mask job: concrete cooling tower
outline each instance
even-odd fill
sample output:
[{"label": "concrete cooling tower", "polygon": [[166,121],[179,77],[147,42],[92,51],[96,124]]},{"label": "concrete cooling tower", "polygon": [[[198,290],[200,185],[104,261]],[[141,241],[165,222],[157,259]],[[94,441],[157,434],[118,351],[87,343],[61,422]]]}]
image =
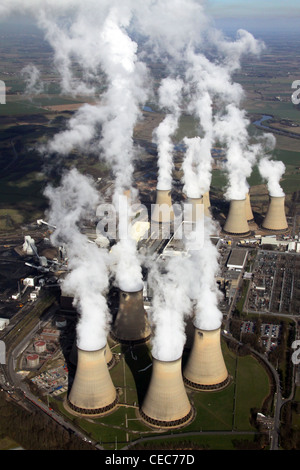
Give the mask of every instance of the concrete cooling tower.
[{"label": "concrete cooling tower", "polygon": [[189,205],[188,209],[188,213],[185,215],[189,218],[191,218],[191,222],[195,222],[200,220],[203,216],[205,211],[203,201],[203,197],[199,197],[201,198],[187,198],[186,203],[188,205]]},{"label": "concrete cooling tower", "polygon": [[92,415],[96,416],[105,414],[112,411],[117,406],[118,398],[116,390],[113,384],[108,370],[106,358],[106,346],[100,350],[90,351],[86,351],[78,348],[78,356],[76,373],[66,405],[73,411],[81,415]]},{"label": "concrete cooling tower", "polygon": [[246,206],[246,217],[248,222],[253,222],[254,220],[254,216],[252,210],[250,198],[250,196],[248,192],[246,195],[245,208]]},{"label": "concrete cooling tower", "polygon": [[[106,347],[106,353],[105,355],[108,368],[109,369],[111,369],[115,364],[115,359],[110,348],[109,344],[107,342]],[[76,338],[75,341],[73,343],[72,348],[70,352],[69,359],[72,364],[76,366],[77,365],[78,355],[78,351],[76,343]]]},{"label": "concrete cooling tower", "polygon": [[181,364],[181,358],[173,361],[162,361],[153,357],[153,363],[151,380],[143,403],[140,409],[140,416],[150,426],[161,428],[177,428],[188,424],[192,419],[194,415],[193,409],[189,401],[182,377]]},{"label": "concrete cooling tower", "polygon": [[220,329],[212,330],[206,330],[195,328],[193,345],[183,373],[183,379],[186,385],[193,389],[200,390],[206,390],[210,391],[222,389],[229,383],[229,375],[224,360],[221,348],[220,333]]},{"label": "concrete cooling tower", "polygon": [[191,205],[191,209],[192,221],[195,222],[200,219],[202,218],[203,214],[207,217],[211,217],[210,206],[211,208],[210,201],[209,192],[206,192],[204,195],[198,198],[187,197],[186,202],[186,204],[190,204]]},{"label": "concrete cooling tower", "polygon": [[246,208],[245,204],[247,199],[241,200],[231,200],[228,214],[223,230],[226,234],[241,236],[246,236],[250,235],[249,227],[246,215]]},{"label": "concrete cooling tower", "polygon": [[210,216],[211,214],[211,210],[210,195],[208,190],[203,196],[203,200],[205,209],[205,214],[206,216]]},{"label": "concrete cooling tower", "polygon": [[174,218],[174,213],[172,205],[171,190],[156,190],[156,201],[154,207],[152,207],[152,211],[151,218],[153,222],[160,223],[170,223]]},{"label": "concrete cooling tower", "polygon": [[151,333],[151,329],[149,325],[148,320],[143,301],[143,289],[133,292],[128,292],[121,290],[119,294],[119,306],[117,315],[111,330],[111,335],[113,339],[125,344],[130,344],[134,343],[136,344],[145,342],[149,340]]},{"label": "concrete cooling tower", "polygon": [[288,228],[285,211],[285,196],[278,197],[270,196],[269,201],[269,206],[264,220],[261,227],[265,230],[276,232],[285,232]]}]

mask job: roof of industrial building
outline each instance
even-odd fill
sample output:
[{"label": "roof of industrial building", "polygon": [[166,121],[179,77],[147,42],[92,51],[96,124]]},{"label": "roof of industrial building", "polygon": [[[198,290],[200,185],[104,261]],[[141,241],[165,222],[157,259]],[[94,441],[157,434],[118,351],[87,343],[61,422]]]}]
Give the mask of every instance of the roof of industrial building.
[{"label": "roof of industrial building", "polygon": [[247,258],[248,250],[242,249],[233,249],[230,255],[227,263],[227,267],[229,268],[233,268],[242,269],[244,266]]}]

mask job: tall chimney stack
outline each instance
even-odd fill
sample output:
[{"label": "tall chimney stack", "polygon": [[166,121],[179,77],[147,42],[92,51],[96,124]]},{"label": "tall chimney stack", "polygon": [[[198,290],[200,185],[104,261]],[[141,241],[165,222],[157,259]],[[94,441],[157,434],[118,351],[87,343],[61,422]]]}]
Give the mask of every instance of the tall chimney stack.
[{"label": "tall chimney stack", "polygon": [[184,381],[186,385],[193,389],[200,390],[207,390],[209,391],[223,389],[229,382],[229,375],[224,360],[221,348],[220,328],[213,330],[206,330],[195,328],[193,345],[187,362],[183,374]]},{"label": "tall chimney stack", "polygon": [[66,406],[70,408],[73,412],[86,416],[87,415],[100,416],[110,412],[117,406],[118,401],[118,397],[109,372],[106,359],[106,346],[101,349],[90,351],[83,350],[78,348],[78,354],[77,367],[73,384],[67,400]]},{"label": "tall chimney stack", "polygon": [[269,206],[264,220],[262,224],[262,228],[269,231],[276,232],[286,232],[288,228],[285,211],[285,196],[276,197],[272,196],[269,196]]},{"label": "tall chimney stack", "polygon": [[157,189],[156,194],[156,202],[152,211],[151,218],[153,222],[160,223],[169,223],[174,220],[174,213],[172,205],[171,190],[163,190]]},{"label": "tall chimney stack", "polygon": [[119,306],[117,315],[111,329],[111,334],[112,338],[124,344],[129,344],[134,343],[136,344],[148,341],[151,335],[151,329],[148,320],[146,310],[144,309],[143,294],[143,286],[139,289],[131,292],[125,291],[120,289],[119,296]]},{"label": "tall chimney stack", "polygon": [[246,208],[245,204],[247,199],[242,200],[231,200],[230,203],[228,215],[223,229],[224,232],[231,235],[246,236],[250,235],[249,227],[246,215]]},{"label": "tall chimney stack", "polygon": [[153,363],[151,380],[143,403],[140,409],[140,414],[142,419],[151,426],[158,428],[179,428],[189,423],[194,415],[193,409],[189,401],[182,377],[181,362],[181,358],[173,361],[162,361],[153,357]]}]

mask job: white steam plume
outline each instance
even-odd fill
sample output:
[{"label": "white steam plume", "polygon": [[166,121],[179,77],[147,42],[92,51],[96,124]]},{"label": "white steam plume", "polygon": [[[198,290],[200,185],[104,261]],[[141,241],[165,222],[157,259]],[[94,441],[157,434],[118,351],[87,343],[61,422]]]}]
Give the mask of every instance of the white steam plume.
[{"label": "white steam plume", "polygon": [[[94,105],[84,104],[69,122],[67,130],[60,133],[42,150],[62,154],[66,154],[75,148],[93,151],[106,160],[111,167],[115,177],[115,190],[114,194],[116,198],[132,185],[133,159],[135,155],[133,143],[133,132],[135,124],[141,116],[141,107],[145,102],[148,91],[146,84],[147,68],[137,57],[137,43],[130,38],[126,30],[130,23],[132,15],[129,2],[125,2],[121,5],[117,2],[105,2],[100,6],[91,0],[87,2],[75,2],[70,25],[59,26],[54,12],[47,16],[43,8],[39,16],[39,24],[46,32],[46,36],[54,50],[55,60],[59,65],[59,70],[62,77],[62,91],[78,94],[94,93],[96,100]],[[71,74],[72,58],[74,57],[81,67],[83,78],[74,80]],[[92,88],[88,86],[92,78],[95,84]]]},{"label": "white steam plume", "polygon": [[[58,134],[45,146],[41,148],[41,151],[66,155],[74,149],[96,153],[110,165],[115,178],[114,185],[113,203],[117,211],[119,210],[119,200],[125,190],[132,189],[133,179],[133,160],[135,156],[133,141],[133,132],[135,124],[141,116],[141,105],[145,103],[148,91],[146,84],[147,69],[145,64],[139,61],[137,55],[137,43],[129,37],[127,32],[132,18],[133,11],[131,2],[103,1],[101,5],[93,0],[87,2],[79,1],[75,2],[68,21],[59,21],[59,15],[69,13],[70,3],[66,3],[66,9],[62,7],[55,11],[56,1],[43,4],[37,13],[39,26],[45,31],[46,38],[54,49],[54,61],[61,75],[61,86],[64,93],[81,94],[95,94],[95,105],[84,104],[69,121],[67,130]],[[114,248],[113,255],[120,255],[118,262],[113,257],[113,267],[117,270],[116,278],[120,280],[123,276],[122,269],[126,266],[130,267],[130,271],[137,273],[141,271],[134,240],[119,240],[120,249]],[[74,60],[81,66],[82,78],[74,78],[72,71]],[[135,282],[137,275],[130,281],[138,286],[143,280],[139,274],[139,282]]]},{"label": "white steam plume", "polygon": [[123,291],[128,292],[136,292],[143,289],[143,282],[141,264],[136,248],[136,242],[129,237],[121,240],[112,247],[110,255],[111,260],[110,265],[111,269],[114,274],[117,286]]},{"label": "white steam plume", "polygon": [[[128,31],[133,27],[147,39],[146,46],[150,46],[150,52],[159,55],[166,63],[173,76],[180,70],[192,69],[201,61],[201,72],[185,74],[195,85],[199,79],[200,87],[196,88],[197,103],[206,93],[220,103],[223,95],[229,102],[229,97],[234,95],[233,103],[238,104],[241,96],[240,88],[231,84],[228,78],[239,65],[240,59],[245,52],[257,52],[259,47],[251,34],[241,31],[236,42],[225,41],[221,34],[213,28],[204,11],[204,1],[192,0],[146,0],[142,2],[111,0],[44,0],[33,0],[26,2],[19,0],[2,0],[0,8],[0,14],[8,14],[14,11],[29,13],[36,17],[39,25],[46,33],[46,37],[54,50],[54,61],[61,75],[62,90],[74,94],[82,93],[89,94],[94,93],[98,99],[97,90],[104,84],[98,80],[99,74],[104,72],[106,89],[94,107],[86,105],[74,116],[69,129],[55,139],[55,151],[68,153],[72,148],[101,148],[104,156],[112,165],[116,180],[115,197],[119,195],[121,190],[130,188],[132,181],[132,158],[133,154],[132,137],[133,126],[139,116],[139,106],[144,103],[146,96],[146,67],[137,57],[148,57],[138,54],[137,45],[128,35]],[[178,323],[179,341],[175,340],[175,335],[168,340],[168,350],[164,357],[170,357],[172,348],[181,356],[184,337],[182,320],[187,313],[189,302],[185,292],[180,296],[180,281],[181,268],[174,259],[167,267],[167,274],[157,277],[157,292],[153,317],[157,332],[167,330],[175,332]],[[209,60],[200,54],[209,45],[214,47],[222,63],[222,68],[213,68]],[[202,113],[200,118],[203,132],[208,133],[206,150],[211,144],[212,128],[207,129],[204,123],[212,124],[207,114]],[[76,79],[72,73],[73,59],[82,67],[82,77]],[[226,89],[217,74],[221,69],[226,79]],[[164,278],[172,289],[173,299],[168,288],[162,290]],[[201,106],[191,111],[200,117]],[[97,135],[100,126],[102,131],[101,140]],[[64,16],[64,22],[57,21]],[[200,80],[202,73],[205,80]]]},{"label": "white steam plume", "polygon": [[180,116],[181,91],[183,86],[182,80],[178,78],[174,79],[169,77],[162,80],[159,90],[159,102],[160,106],[167,109],[168,113],[164,119],[154,131],[153,135],[154,141],[157,145],[158,155],[158,174],[157,189],[162,190],[170,190],[172,186],[173,154],[174,145],[172,139],[173,136],[177,129]]},{"label": "white steam plume", "polygon": [[195,230],[197,235],[194,241],[186,241],[186,246],[189,256],[189,268],[190,290],[189,295],[193,303],[195,316],[194,323],[197,328],[207,330],[212,330],[220,328],[223,316],[218,306],[221,296],[216,280],[219,269],[219,253],[216,247],[212,242],[210,236],[216,229],[215,222],[209,218],[205,218],[204,220],[197,223]]},{"label": "white steam plume", "polygon": [[266,157],[260,160],[258,165],[259,171],[262,177],[267,183],[268,189],[270,196],[277,197],[283,197],[285,194],[280,184],[280,181],[286,169],[284,163],[281,161],[277,161],[271,160]]},{"label": "white steam plume", "polygon": [[36,66],[32,64],[28,64],[28,65],[24,67],[21,71],[21,76],[24,77],[26,85],[25,92],[26,95],[35,94],[35,95],[40,93],[43,91],[44,87],[43,83],[40,80],[40,72]]},{"label": "white steam plume", "polygon": [[184,345],[186,340],[185,327],[185,318],[191,313],[191,304],[189,296],[187,294],[187,287],[184,282],[187,282],[187,271],[184,265],[185,261],[181,256],[168,259],[162,267],[159,263],[154,263],[151,268],[148,277],[148,281],[153,290],[153,295],[152,308],[149,314],[149,321],[153,328],[152,347],[152,353],[155,358],[164,361],[171,361],[176,360],[182,356]]},{"label": "white steam plume", "polygon": [[77,346],[84,350],[97,350],[105,346],[109,329],[109,313],[106,301],[106,296],[109,280],[107,266],[107,255],[105,251],[90,243],[87,237],[80,232],[79,225],[82,220],[87,217],[89,213],[94,213],[95,208],[99,201],[99,195],[94,187],[91,179],[81,174],[74,169],[63,176],[60,187],[55,188],[48,186],[45,190],[45,194],[49,200],[49,206],[48,219],[49,223],[55,225],[56,229],[51,236],[51,240],[54,246],[59,246],[63,243],[66,247],[68,259],[68,272],[62,283],[62,287],[64,291],[74,297],[74,305],[78,310],[80,316],[77,326]]},{"label": "white steam plume", "polygon": [[225,170],[227,174],[228,180],[227,188],[225,194],[225,198],[229,200],[243,200],[249,189],[247,179],[251,175],[253,167],[256,162],[258,157],[263,150],[261,144],[257,144],[251,145],[249,141],[249,136],[247,128],[251,122],[246,117],[245,111],[240,109],[234,104],[227,105],[227,113],[219,119],[215,126],[215,133],[219,140],[226,147],[226,156],[227,160],[225,164]]},{"label": "white steam plume", "polygon": [[[195,141],[184,141],[188,146],[188,153],[183,164],[185,192],[194,194],[198,193],[197,198],[209,190],[213,162],[211,152],[214,143],[220,138],[219,129],[215,127],[218,114],[222,118],[228,104],[233,102],[238,107],[244,96],[244,92],[241,86],[232,80],[232,74],[240,65],[241,56],[248,53],[259,54],[263,48],[248,32],[240,33],[236,42],[228,43],[218,31],[211,30],[210,35],[212,39],[212,44],[216,45],[218,51],[222,58],[218,57],[218,61],[214,62],[206,57],[203,53],[194,50],[190,45],[187,49],[186,54],[187,67],[185,78],[187,84],[185,90],[189,98],[188,111],[199,119],[201,140]],[[198,174],[198,191],[195,186],[195,177],[191,180],[188,175]],[[198,166],[192,167],[188,166],[198,158]],[[214,105],[219,111],[216,119],[213,110]],[[199,157],[192,157],[191,152],[197,152]],[[226,130],[228,135],[229,126]],[[241,126],[244,124],[241,119]]]}]

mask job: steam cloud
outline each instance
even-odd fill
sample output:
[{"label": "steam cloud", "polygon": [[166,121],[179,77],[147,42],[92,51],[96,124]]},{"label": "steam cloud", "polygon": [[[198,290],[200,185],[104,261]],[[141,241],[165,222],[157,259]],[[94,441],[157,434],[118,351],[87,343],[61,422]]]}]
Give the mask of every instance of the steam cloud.
[{"label": "steam cloud", "polygon": [[61,185],[57,188],[49,186],[45,189],[45,194],[49,200],[48,222],[58,227],[51,236],[51,241],[54,246],[66,245],[69,271],[63,281],[62,286],[63,291],[74,297],[74,305],[78,310],[80,317],[77,326],[77,344],[80,349],[87,350],[96,350],[105,346],[109,327],[109,314],[106,301],[109,279],[107,266],[108,262],[106,253],[95,245],[90,243],[87,237],[81,233],[79,225],[89,214],[93,214],[99,201],[99,195],[90,179],[73,169],[62,177]]},{"label": "steam cloud", "polygon": [[43,90],[44,88],[43,83],[40,82],[40,72],[37,68],[37,67],[32,64],[28,64],[28,65],[24,67],[21,71],[21,75],[25,78],[26,85],[25,94],[40,94]]},{"label": "steam cloud", "polygon": [[150,323],[153,330],[152,345],[152,353],[155,358],[164,361],[172,361],[181,357],[186,339],[185,330],[185,319],[190,315],[191,307],[191,302],[187,292],[187,287],[185,283],[187,271],[186,266],[186,260],[181,257],[169,258],[162,266],[159,262],[153,264],[148,276],[148,281],[152,288],[154,293],[153,297],[152,310],[149,316]]},{"label": "steam cloud", "polygon": [[[160,104],[167,112],[166,118],[156,130],[154,137],[158,145],[159,189],[170,189],[173,165],[171,139],[176,130],[181,111],[189,112],[199,120],[199,138],[183,140],[187,147],[186,157],[183,165],[185,190],[189,197],[201,196],[209,189],[212,169],[211,147],[218,138],[227,146],[229,184],[227,194],[229,198],[245,198],[246,182],[259,149],[255,147],[249,150],[246,129],[248,122],[239,107],[243,94],[241,87],[231,81],[232,74],[239,68],[243,54],[259,54],[264,46],[245,30],[238,30],[236,41],[229,41],[214,27],[204,11],[204,0],[146,0],[142,2],[111,0],[33,0],[26,2],[19,0],[2,0],[0,7],[0,15],[7,15],[15,11],[33,15],[54,51],[54,63],[61,77],[61,88],[64,93],[93,97],[95,103],[83,105],[69,121],[67,130],[56,135],[42,150],[47,153],[66,155],[74,149],[95,153],[111,165],[115,180],[113,202],[118,209],[118,200],[125,190],[132,189],[134,160],[133,131],[135,124],[141,117],[140,107],[146,102],[152,84],[145,64],[148,58],[159,57],[165,64],[169,76],[162,81],[159,90]],[[70,271],[63,284],[64,289],[73,295],[81,315],[78,330],[79,347],[90,349],[105,345],[108,326],[108,317],[105,297],[108,281],[106,252],[91,244],[78,228],[79,221],[98,201],[92,182],[74,170],[65,175],[59,188],[47,188],[45,193],[50,201],[49,221],[58,227],[51,238],[54,244],[63,242],[67,244]],[[217,251],[209,239],[210,227],[206,227],[203,248],[193,246],[188,257],[169,260],[162,271],[160,265],[153,263],[148,279],[155,288],[153,303],[152,322],[154,329],[153,354],[160,359],[171,360],[181,356],[185,339],[184,322],[191,309],[191,300],[196,302],[196,325],[210,329],[220,324],[221,315],[217,307],[218,295],[214,279],[217,267]],[[141,280],[141,269],[134,241],[129,237],[115,245],[110,257],[112,270],[119,285],[130,290],[135,288],[127,283],[129,278],[136,287]],[[215,64],[204,55],[209,47],[217,52],[218,60]],[[144,48],[140,51],[131,33],[142,36]],[[74,77],[72,68],[75,61],[80,67],[83,75]],[[218,116],[213,116],[213,105],[219,109]],[[186,71],[178,79],[181,70]]]},{"label": "steam cloud", "polygon": [[183,85],[182,79],[165,78],[162,82],[159,89],[159,102],[160,106],[170,111],[154,132],[154,140],[157,144],[158,152],[158,173],[157,190],[170,190],[172,186],[173,154],[173,146],[172,137],[177,129],[181,111],[180,110],[181,92]]},{"label": "steam cloud", "polygon": [[195,229],[197,236],[195,239],[199,242],[191,241],[187,241],[186,245],[189,255],[189,276],[193,281],[190,286],[189,295],[193,304],[194,312],[194,324],[196,328],[207,330],[212,330],[220,328],[223,316],[218,306],[221,296],[216,281],[216,276],[219,270],[219,254],[217,249],[210,239],[210,234],[217,230],[216,223],[210,218],[205,218],[202,223],[197,224]]},{"label": "steam cloud", "polygon": [[283,162],[270,160],[270,159],[266,157],[261,159],[258,166],[259,171],[263,179],[267,181],[268,190],[270,195],[274,197],[282,197],[285,195],[280,183],[281,178],[285,172],[285,166]]}]

